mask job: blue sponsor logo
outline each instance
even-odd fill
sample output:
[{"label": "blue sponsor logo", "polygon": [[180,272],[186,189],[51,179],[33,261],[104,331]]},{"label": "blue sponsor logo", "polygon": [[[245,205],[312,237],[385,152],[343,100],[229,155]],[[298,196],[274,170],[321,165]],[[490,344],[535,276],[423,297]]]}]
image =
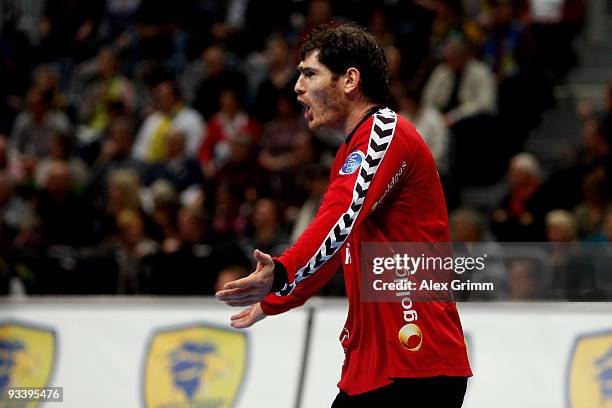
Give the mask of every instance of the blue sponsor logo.
[{"label": "blue sponsor logo", "polygon": [[344,164],[339,172],[340,175],[348,175],[354,173],[361,165],[364,159],[364,155],[362,151],[356,150],[351,153],[347,158]]}]

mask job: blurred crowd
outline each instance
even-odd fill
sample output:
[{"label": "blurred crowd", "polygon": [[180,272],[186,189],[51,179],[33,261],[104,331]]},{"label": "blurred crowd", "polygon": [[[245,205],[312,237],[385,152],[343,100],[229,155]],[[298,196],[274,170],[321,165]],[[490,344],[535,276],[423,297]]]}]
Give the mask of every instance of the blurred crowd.
[{"label": "blurred crowd", "polygon": [[[329,167],[342,135],[310,132],[293,92],[299,45],[320,23],[353,21],[371,30],[388,54],[390,80],[390,105],[413,122],[430,147],[446,191],[454,240],[462,242],[495,241],[612,241],[610,190],[612,134],[612,86],[607,89],[604,113],[584,107],[579,112],[584,124],[580,145],[569,146],[567,159],[545,178],[537,160],[523,149],[527,136],[539,125],[543,111],[555,105],[553,86],[563,83],[578,61],[574,46],[584,26],[586,0],[294,0],[290,1],[250,0],[0,0],[0,293],[57,294],[136,294],[209,295],[226,282],[250,273],[254,248],[277,256],[297,238],[315,214],[327,184]],[[506,177],[510,188],[507,197],[488,212],[462,206],[461,191],[465,186],[497,183]],[[323,290],[328,295],[343,294],[341,275]]]}]

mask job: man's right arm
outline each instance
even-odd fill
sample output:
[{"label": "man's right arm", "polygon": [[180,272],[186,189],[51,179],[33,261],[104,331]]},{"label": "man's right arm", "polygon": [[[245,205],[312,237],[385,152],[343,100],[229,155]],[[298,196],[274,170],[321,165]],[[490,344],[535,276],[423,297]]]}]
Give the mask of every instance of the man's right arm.
[{"label": "man's right arm", "polygon": [[[273,292],[260,302],[252,305],[231,317],[231,326],[238,329],[241,329],[249,327],[265,318],[266,316],[279,314],[304,304],[308,298],[318,293],[340,267],[340,256],[334,257],[321,268],[317,279],[308,279],[300,285],[287,296],[278,296]],[[274,274],[278,276],[287,272],[279,261],[275,259],[275,269]]]},{"label": "man's right arm", "polygon": [[[338,270],[341,265],[341,256],[334,256],[318,270],[316,279],[306,279],[299,285],[287,296],[279,296],[274,293],[277,288],[273,287],[273,292],[268,295],[261,303],[261,307],[265,315],[276,315],[302,305],[312,296],[318,293]],[[287,272],[279,261],[275,259],[275,276],[280,273],[286,276]]]}]

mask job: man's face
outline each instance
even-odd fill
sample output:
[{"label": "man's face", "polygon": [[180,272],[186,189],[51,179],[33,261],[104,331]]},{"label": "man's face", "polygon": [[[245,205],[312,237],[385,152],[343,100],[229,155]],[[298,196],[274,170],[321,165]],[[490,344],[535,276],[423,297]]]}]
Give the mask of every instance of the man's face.
[{"label": "man's face", "polygon": [[318,49],[307,55],[305,59],[298,65],[298,70],[300,74],[294,89],[298,95],[297,100],[306,107],[305,117],[311,130],[323,127],[334,129],[341,129],[343,122],[346,117],[346,102],[340,84],[339,78],[332,73],[327,67],[318,61]]},{"label": "man's face", "polygon": [[171,86],[168,82],[162,82],[155,88],[154,92],[154,96],[159,109],[166,114],[170,114],[177,102]]}]

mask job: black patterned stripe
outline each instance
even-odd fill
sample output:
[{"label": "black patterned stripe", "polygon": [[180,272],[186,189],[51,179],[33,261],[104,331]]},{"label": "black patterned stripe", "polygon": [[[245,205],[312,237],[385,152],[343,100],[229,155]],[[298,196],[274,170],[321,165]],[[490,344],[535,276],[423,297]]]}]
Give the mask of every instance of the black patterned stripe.
[{"label": "black patterned stripe", "polygon": [[363,205],[367,191],[394,136],[397,120],[396,114],[388,108],[380,110],[375,114],[369,140],[367,153],[356,180],[351,203],[346,211],[341,215],[328,234],[313,257],[297,271],[293,282],[284,286],[281,290],[275,293],[279,296],[288,296],[301,281],[314,274],[325,262],[331,258],[342,245],[349,235]]}]

